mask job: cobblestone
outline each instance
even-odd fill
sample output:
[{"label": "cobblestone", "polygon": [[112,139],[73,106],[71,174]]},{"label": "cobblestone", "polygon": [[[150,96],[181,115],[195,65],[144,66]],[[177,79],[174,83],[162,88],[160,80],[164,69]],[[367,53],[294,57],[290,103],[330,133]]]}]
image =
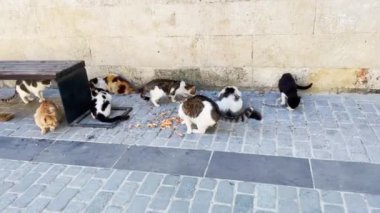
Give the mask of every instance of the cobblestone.
[{"label": "cobblestone", "polygon": [[[138,95],[128,97],[118,96],[114,98],[115,103],[122,104],[127,103],[135,109],[141,109],[132,112],[132,118],[127,122],[123,123],[112,129],[95,130],[90,128],[69,127],[65,125],[57,129],[57,132],[42,136],[38,134],[30,137],[37,138],[48,138],[55,137],[66,140],[77,140],[89,142],[116,143],[186,148],[201,149],[262,154],[336,160],[380,163],[379,155],[380,143],[380,132],[377,123],[380,116],[379,104],[380,100],[373,95],[350,94],[328,95],[321,94],[305,95],[303,99],[303,104],[297,110],[290,112],[281,107],[275,108],[262,105],[264,99],[267,103],[272,101],[280,94],[276,93],[259,94],[254,92],[244,92],[245,105],[253,105],[262,111],[264,121],[258,122],[253,120],[243,123],[231,123],[223,121],[219,122],[216,132],[201,136],[196,134],[186,135],[182,138],[170,130],[163,130],[146,128],[130,129],[128,125],[138,123],[146,123],[160,113],[168,111],[172,115],[176,115],[178,105],[173,103],[163,105],[159,108],[152,107],[146,102],[141,101]],[[33,119],[24,118],[7,123],[6,129],[11,130],[13,136],[21,136],[30,131],[36,131]],[[369,150],[368,152],[351,148],[346,141],[358,136],[364,149]],[[17,103],[15,105],[17,110],[23,110],[23,115],[27,112],[34,113],[23,104]],[[319,138],[320,134],[325,136],[324,144],[316,144],[311,138]],[[212,97],[213,91],[201,91],[201,93]],[[330,143],[340,145],[339,149],[326,145]],[[260,144],[257,149],[249,145]],[[94,136],[91,140],[85,139],[89,135]],[[183,131],[185,126],[179,126],[179,130]],[[7,91],[0,89],[0,95]],[[56,91],[50,96],[55,98]],[[48,136],[55,133],[55,136]],[[6,134],[3,129],[2,134]]]}]

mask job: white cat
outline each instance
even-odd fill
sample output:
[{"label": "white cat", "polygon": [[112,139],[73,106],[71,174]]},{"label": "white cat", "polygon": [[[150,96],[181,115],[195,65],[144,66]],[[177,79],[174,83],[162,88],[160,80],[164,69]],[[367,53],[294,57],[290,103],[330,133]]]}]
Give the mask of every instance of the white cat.
[{"label": "white cat", "polygon": [[8,102],[15,98],[17,93],[18,93],[22,101],[26,104],[34,100],[34,99],[33,95],[39,98],[40,103],[45,100],[43,96],[43,92],[46,88],[51,86],[51,81],[49,80],[35,81],[37,80],[17,80],[16,83],[16,88],[15,92],[11,97],[3,99],[1,99],[1,102]]}]

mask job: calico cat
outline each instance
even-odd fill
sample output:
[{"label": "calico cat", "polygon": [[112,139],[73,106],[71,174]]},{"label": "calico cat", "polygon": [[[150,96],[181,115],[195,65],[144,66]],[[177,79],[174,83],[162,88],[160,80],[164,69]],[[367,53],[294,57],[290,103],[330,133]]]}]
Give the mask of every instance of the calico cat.
[{"label": "calico cat", "polygon": [[[178,112],[179,116],[187,126],[187,134],[196,133],[201,133],[201,134],[205,133],[208,128],[214,126],[218,122],[221,117],[221,113],[218,106],[214,101],[209,98],[205,96],[200,95],[196,95],[187,99],[179,105],[179,110]],[[192,124],[195,124],[197,127],[197,129],[192,130]]]},{"label": "calico cat", "polygon": [[104,79],[108,87],[108,91],[114,94],[132,94],[136,92],[136,90],[134,86],[127,80],[121,76],[116,74],[110,73],[104,78]]},{"label": "calico cat", "polygon": [[279,81],[278,85],[281,95],[281,105],[285,105],[287,99],[288,110],[291,111],[298,107],[298,106],[300,102],[301,98],[297,93],[297,89],[301,89],[304,90],[309,89],[312,85],[312,83],[306,86],[301,86],[296,84],[295,80],[291,74],[289,73],[284,73]]},{"label": "calico cat", "polygon": [[35,81],[37,80],[17,80],[14,94],[10,97],[3,99],[1,99],[1,102],[9,102],[15,98],[18,93],[22,101],[26,104],[35,99],[32,95],[33,95],[39,98],[40,103],[45,100],[43,96],[43,92],[46,88],[51,86],[51,81],[49,80]]},{"label": "calico cat", "polygon": [[257,120],[261,120],[261,114],[255,110],[251,107],[249,107],[243,110],[243,101],[241,97],[241,93],[236,86],[227,86],[220,91],[218,95],[218,101],[216,102],[222,115],[222,118],[232,121],[240,121],[238,120],[244,121],[246,117],[247,118],[255,119]]},{"label": "calico cat", "polygon": [[62,118],[62,112],[58,106],[53,102],[52,101],[44,100],[37,109],[34,115],[34,119],[36,124],[41,130],[41,134],[44,134],[50,131],[54,131],[58,126]]},{"label": "calico cat", "polygon": [[[187,97],[196,95],[196,87],[193,85],[188,84],[184,81],[180,81],[165,79],[155,79],[157,80],[152,80],[139,90],[139,92],[144,100],[151,100],[151,102],[157,107],[161,106],[157,103],[162,97],[167,96],[169,96],[172,102],[176,102],[176,96],[178,95]],[[144,94],[148,92],[150,93],[150,97],[145,96],[146,95]]]},{"label": "calico cat", "polygon": [[108,75],[102,78],[103,77],[97,77],[90,80],[90,84],[107,91],[113,94],[132,94],[136,92],[135,88],[130,82],[119,75],[111,73],[108,74]]},{"label": "calico cat", "polygon": [[93,118],[98,120],[102,122],[113,122],[118,121],[125,120],[129,119],[129,116],[116,116],[112,118],[109,117],[111,113],[111,103],[112,97],[110,93],[105,90],[101,88],[97,88],[92,83],[90,86],[91,92],[91,96],[90,111]]}]

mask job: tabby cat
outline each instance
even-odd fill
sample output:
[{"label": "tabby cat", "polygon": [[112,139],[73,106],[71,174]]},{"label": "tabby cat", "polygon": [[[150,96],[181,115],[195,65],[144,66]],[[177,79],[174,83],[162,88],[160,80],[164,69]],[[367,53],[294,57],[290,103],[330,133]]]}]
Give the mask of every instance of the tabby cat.
[{"label": "tabby cat", "polygon": [[46,100],[44,100],[37,109],[34,115],[34,119],[36,124],[41,130],[41,134],[44,134],[50,131],[54,131],[58,126],[62,118],[62,112],[60,108],[54,102]]},{"label": "tabby cat", "polygon": [[279,81],[278,85],[281,95],[281,105],[286,105],[286,101],[288,106],[289,107],[287,107],[289,111],[291,111],[298,107],[298,106],[300,102],[301,98],[297,93],[297,89],[300,89],[305,90],[310,88],[313,84],[311,82],[309,85],[305,86],[301,86],[296,84],[295,80],[291,74],[289,73],[284,73]]},{"label": "tabby cat", "polygon": [[45,100],[43,96],[43,92],[46,88],[51,86],[51,81],[49,80],[35,81],[37,80],[17,80],[14,94],[10,97],[3,99],[1,99],[1,102],[9,102],[15,98],[18,93],[22,101],[26,104],[35,99],[32,95],[33,95],[39,98],[40,103]]},{"label": "tabby cat", "polygon": [[[151,81],[143,86],[139,91],[143,99],[148,101],[149,100],[157,107],[161,106],[157,103],[162,97],[167,96],[171,99],[172,103],[176,101],[176,96],[182,96],[186,97],[193,96],[196,94],[196,88],[194,85],[188,84],[184,81],[180,81],[165,79],[157,79]],[[150,93],[150,97],[145,96],[145,94],[149,92]]]}]

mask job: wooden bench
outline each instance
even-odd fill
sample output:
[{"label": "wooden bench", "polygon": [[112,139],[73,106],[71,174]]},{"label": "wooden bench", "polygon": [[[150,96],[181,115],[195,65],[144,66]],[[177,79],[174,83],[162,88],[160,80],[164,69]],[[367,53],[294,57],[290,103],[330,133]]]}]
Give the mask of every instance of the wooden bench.
[{"label": "wooden bench", "polygon": [[87,74],[85,69],[85,65],[84,61],[0,61],[0,80],[55,80],[57,83],[64,109],[66,119],[69,124],[73,122],[77,118],[88,111],[90,107],[91,96],[89,87]]}]

